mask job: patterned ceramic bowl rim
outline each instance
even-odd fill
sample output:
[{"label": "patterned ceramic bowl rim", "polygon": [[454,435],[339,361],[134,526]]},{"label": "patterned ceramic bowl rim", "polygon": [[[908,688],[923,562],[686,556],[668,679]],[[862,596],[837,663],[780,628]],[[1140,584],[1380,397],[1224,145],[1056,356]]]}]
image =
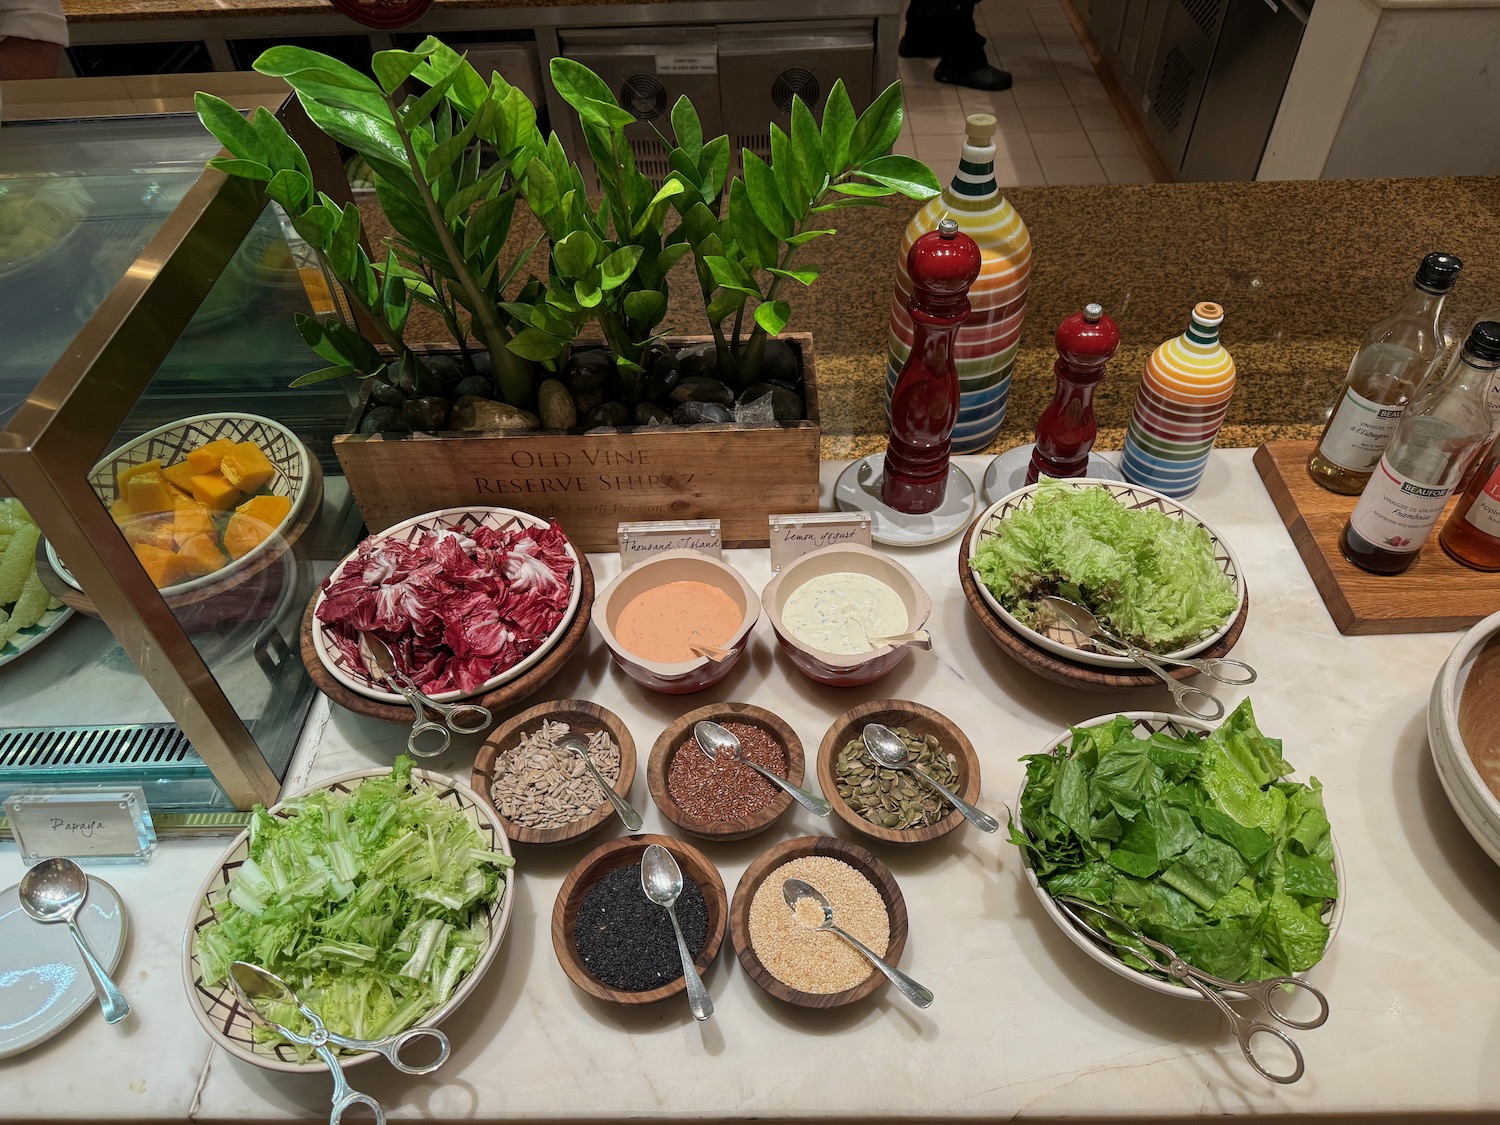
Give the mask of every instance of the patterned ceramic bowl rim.
[{"label": "patterned ceramic bowl rim", "polygon": [[[368,538],[367,542],[397,538],[408,532],[463,527],[463,521],[469,518],[471,527],[487,526],[500,531],[513,523],[534,527],[546,527],[550,521],[524,512],[498,506],[459,506],[414,516]],[[312,635],[315,650],[325,669],[343,685],[366,698],[401,705],[406,701],[397,693],[376,688],[368,677],[345,659],[337,646],[327,640],[326,627],[315,615],[323,603],[327,586],[335,580],[359,552],[357,548],[339,563],[320,587],[315,604]],[[571,590],[570,599],[558,624],[537,649],[515,664],[487,680],[472,693],[456,690],[428,695],[433,701],[448,702],[485,694],[516,678],[540,661],[562,636],[576,615],[581,597],[582,583],[577,552],[568,540],[565,545],[574,565],[570,580]]]},{"label": "patterned ceramic bowl rim", "polygon": [[[271,486],[272,493],[289,497],[293,503],[287,515],[266,539],[244,555],[211,574],[160,588],[159,593],[164,597],[185,594],[223,582],[227,577],[255,562],[274,547],[281,532],[296,520],[311,496],[304,486],[310,472],[310,458],[307,448],[289,429],[272,419],[260,415],[219,413],[199,415],[175,421],[148,432],[114,450],[94,466],[90,473],[90,482],[101,499],[106,502],[118,468],[116,463],[139,448],[148,453],[151,444],[178,430],[200,425],[236,426],[242,435],[261,426],[273,431],[290,445],[290,457],[279,458],[266,451],[276,470]],[[82,592],[82,587],[72,575],[49,542],[46,546],[47,560],[66,583]],[[191,447],[196,448],[223,434],[219,432]]]},{"label": "patterned ceramic bowl rim", "polygon": [[[1111,949],[1107,949],[1082,930],[1041,885],[1032,869],[1028,855],[1023,851],[1022,870],[1026,881],[1050,918],[1075,944],[1095,961],[1118,975],[1163,995],[1207,1002],[1197,990],[1128,966]],[[1177,737],[1191,731],[1209,732],[1216,725],[1188,717],[1160,712],[1119,712],[1134,723],[1138,733],[1147,734],[1169,729]],[[1340,893],[1325,912],[1323,919],[1329,930],[1324,956],[1336,936],[1342,921],[1347,893],[1346,874],[1336,837],[1331,834],[1334,851],[1333,866]],[[1109,714],[1084,721],[1050,738],[1040,752],[1053,753],[1070,743],[1073,729],[1100,726],[1113,721],[1118,715]],[[1024,778],[1015,801],[1016,823],[1020,826],[1021,797],[1026,785]],[[1225,992],[1229,999],[1243,999],[1243,993]]]},{"label": "patterned ceramic bowl rim", "polygon": [[[291,1045],[256,1044],[252,1039],[250,1018],[238,1005],[232,986],[227,982],[212,988],[203,984],[193,943],[196,931],[213,917],[207,896],[227,883],[248,854],[248,832],[242,832],[227,848],[194,897],[183,943],[183,976],[192,1012],[214,1042],[238,1058],[264,1068],[288,1073],[325,1072],[325,1064],[315,1057],[305,1063],[297,1062]],[[434,1027],[451,1014],[470,995],[493,963],[509,926],[514,889],[514,866],[502,872],[503,890],[487,914],[490,937],[473,969],[463,978],[445,1003],[419,1018],[419,1024]],[[480,795],[453,777],[416,768],[412,772],[413,783],[437,789],[439,799],[453,802],[491,843],[492,850],[511,856],[510,844],[496,813]],[[281,800],[268,811],[278,815],[288,799],[321,789],[351,791],[369,779],[389,776],[389,769],[369,769],[343,772]],[[377,1057],[376,1052],[338,1052],[341,1064],[346,1067]]]},{"label": "patterned ceramic bowl rim", "polygon": [[[1163,655],[1173,657],[1189,657],[1202,652],[1216,643],[1230,630],[1244,605],[1245,587],[1242,567],[1232,548],[1217,530],[1185,505],[1154,490],[1125,482],[1094,478],[1075,478],[1065,482],[1075,487],[1102,487],[1135,509],[1153,507],[1172,518],[1189,520],[1203,527],[1212,542],[1216,561],[1234,584],[1237,601],[1219,629],[1191,644]],[[1075,662],[1110,668],[1142,668],[1132,659],[1093,651],[1065,643],[1025,625],[1001,604],[975,571],[975,585],[988,606],[1014,631],[1030,642]],[[995,534],[1000,524],[1013,512],[1020,509],[1041,485],[1033,484],[1015,491],[997,501],[981,515],[969,540],[970,568],[981,542]]]}]

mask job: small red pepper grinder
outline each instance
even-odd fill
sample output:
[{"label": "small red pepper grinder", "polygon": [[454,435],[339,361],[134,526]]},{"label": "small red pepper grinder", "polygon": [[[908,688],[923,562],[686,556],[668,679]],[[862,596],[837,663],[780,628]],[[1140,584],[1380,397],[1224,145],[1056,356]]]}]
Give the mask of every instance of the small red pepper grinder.
[{"label": "small red pepper grinder", "polygon": [[914,241],[906,262],[914,289],[908,305],[914,325],[913,345],[892,392],[890,408],[891,432],[885,457],[882,490],[882,502],[899,513],[918,514],[932,512],[941,506],[946,490],[952,435],[959,411],[959,387],[953,352],[954,337],[971,312],[967,292],[981,271],[981,251],[972,238],[959,232],[956,220],[944,218],[937,228]]},{"label": "small red pepper grinder", "polygon": [[1068,316],[1056,330],[1055,345],[1059,356],[1053,367],[1057,383],[1053,399],[1040,416],[1035,433],[1035,443],[1024,483],[1035,484],[1041,474],[1061,478],[1087,476],[1090,452],[1098,432],[1092,404],[1097,385],[1103,378],[1108,360],[1115,354],[1120,342],[1120,329],[1098,303],[1090,303],[1080,312]]}]

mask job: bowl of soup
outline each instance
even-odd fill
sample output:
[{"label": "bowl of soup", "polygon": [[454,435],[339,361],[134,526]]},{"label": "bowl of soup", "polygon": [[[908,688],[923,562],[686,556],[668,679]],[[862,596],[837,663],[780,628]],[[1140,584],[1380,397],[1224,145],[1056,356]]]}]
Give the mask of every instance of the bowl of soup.
[{"label": "bowl of soup", "polygon": [[837,545],[804,554],[783,568],[763,590],[761,600],[780,645],[800,671],[817,682],[835,686],[860,686],[884,676],[907,658],[911,648],[880,643],[880,637],[917,631],[925,626],[932,609],[930,597],[910,572],[878,551],[858,545]]},{"label": "bowl of soup", "polygon": [[621,573],[597,595],[590,617],[618,665],[633,679],[650,689],[669,694],[685,694],[706,688],[727,676],[748,646],[751,631],[760,614],[761,600],[741,575],[722,561],[690,550],[666,551]]}]

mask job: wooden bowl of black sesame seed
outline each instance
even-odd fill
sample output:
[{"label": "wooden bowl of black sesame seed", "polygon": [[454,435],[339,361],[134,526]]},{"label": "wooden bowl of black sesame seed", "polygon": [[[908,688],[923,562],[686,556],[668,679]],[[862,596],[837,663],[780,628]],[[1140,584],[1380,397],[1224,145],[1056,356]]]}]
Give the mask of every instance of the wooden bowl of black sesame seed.
[{"label": "wooden bowl of black sesame seed", "polygon": [[612,712],[588,700],[557,700],[530,708],[496,727],[487,737],[473,766],[471,787],[491,801],[512,843],[541,846],[558,845],[585,837],[612,821],[622,828],[604,794],[578,757],[555,745],[562,737],[577,736],[588,744],[592,761],[617,794],[627,799],[636,774],[636,753],[633,738],[622,720]]},{"label": "wooden bowl of black sesame seed", "polygon": [[963,730],[940,712],[915,702],[885,698],[851,708],[833,722],[820,744],[816,765],[820,787],[835,816],[863,836],[886,844],[913,845],[931,841],[957,829],[964,821],[962,813],[909,773],[876,766],[854,743],[860,740],[865,726],[874,722],[907,734],[911,763],[931,770],[935,778],[971,804],[979,800],[980,770],[977,754]]},{"label": "wooden bowl of black sesame seed", "polygon": [[555,954],[566,975],[580,990],[599,999],[624,1005],[651,1005],[686,992],[677,947],[665,909],[647,899],[640,885],[640,867],[647,845],[659,844],[672,853],[684,875],[684,891],[676,905],[677,916],[700,976],[712,965],[723,943],[728,917],[728,898],[722,879],[713,864],[692,845],[670,837],[646,834],[609,840],[588,854],[566,876],[555,900],[550,931]]}]

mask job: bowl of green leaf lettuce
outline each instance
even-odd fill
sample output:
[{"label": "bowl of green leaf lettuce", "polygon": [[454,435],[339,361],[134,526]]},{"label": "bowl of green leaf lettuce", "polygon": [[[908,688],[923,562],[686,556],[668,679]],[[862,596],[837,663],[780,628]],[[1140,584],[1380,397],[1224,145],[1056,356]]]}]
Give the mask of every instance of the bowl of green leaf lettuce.
[{"label": "bowl of green leaf lettuce", "polygon": [[1344,874],[1317,780],[1294,781],[1279,742],[1258,731],[1248,698],[1218,725],[1158,712],[1130,712],[1090,719],[1049,740],[1045,751],[1023,758],[1028,768],[1009,835],[1025,857],[1025,877],[1048,914],[1074,943],[1104,967],[1164,995],[1201,999],[1200,993],[1153,973],[1141,962],[1103,943],[1058,907],[1053,896],[1066,894],[1097,904],[1145,934],[1172,947],[1184,961],[1224,979],[1245,981],[1305,972],[1320,960],[1342,921]]},{"label": "bowl of green leaf lettuce", "polygon": [[969,542],[969,564],[986,605],[1010,628],[1030,642],[1073,661],[1109,668],[1139,668],[1134,660],[1094,649],[1087,639],[1073,633],[1038,629],[1036,606],[1041,597],[1053,594],[1086,606],[1109,629],[1150,652],[1186,658],[1204,651],[1226,635],[1245,603],[1245,585],[1239,560],[1222,536],[1194,512],[1167,496],[1133,484],[1087,478],[1064,480],[1044,479],[1001,498],[978,519]]},{"label": "bowl of green leaf lettuce", "polygon": [[[513,862],[505,832],[489,802],[452,777],[412,768],[412,760],[402,755],[392,768],[341,773],[268,809],[256,807],[249,828],[227,848],[195,897],[184,947],[184,975],[192,1011],[213,1040],[238,1058],[268,1069],[291,1072],[324,1068],[315,1055],[254,1024],[238,1006],[228,975],[229,962],[241,958],[276,972],[338,1034],[373,1040],[414,1025],[439,1023],[470,995],[499,952],[511,915]],[[370,1060],[376,1053],[336,1050],[344,1066]],[[274,1017],[295,1030],[303,1021],[291,1007]]]}]

